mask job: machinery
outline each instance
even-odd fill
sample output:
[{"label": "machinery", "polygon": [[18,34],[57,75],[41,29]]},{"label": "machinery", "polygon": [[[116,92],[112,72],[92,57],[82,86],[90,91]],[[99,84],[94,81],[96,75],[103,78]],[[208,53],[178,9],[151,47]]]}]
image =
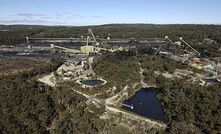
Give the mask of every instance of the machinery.
[{"label": "machinery", "polygon": [[26,37],[26,40],[28,47],[29,52],[32,52],[32,45],[30,44],[29,37]]},{"label": "machinery", "polygon": [[186,45],[192,50],[193,50],[193,52],[199,56],[200,56],[200,52],[199,52],[195,49],[189,44],[185,41],[184,41],[182,37],[179,38],[181,42],[182,42]]},{"label": "machinery", "polygon": [[52,44],[51,43],[51,47],[50,45],[51,49],[55,49],[55,48],[63,50],[64,52],[73,53],[80,53],[80,51],[79,50],[71,49],[59,46]]},{"label": "machinery", "polygon": [[29,37],[27,35],[26,40],[27,44],[31,43],[29,41]]},{"label": "machinery", "polygon": [[96,48],[97,47],[100,46],[100,43],[98,42],[97,41],[91,28],[88,29],[89,34],[91,34],[95,43]]},{"label": "machinery", "polygon": [[[219,74],[218,70],[219,72],[218,66],[220,62],[220,60],[221,54],[216,53],[214,52],[210,52],[206,50],[203,52],[209,53],[217,56],[213,58],[217,60],[217,63],[212,62],[209,60],[206,61],[212,64],[212,65],[216,67],[216,72],[214,76],[218,77],[218,72]],[[217,79],[220,83],[221,81],[221,79],[219,75],[219,78]]]},{"label": "machinery", "polygon": [[[179,38],[181,42],[176,42],[175,44],[171,39],[170,40],[168,36],[165,36],[165,39],[169,41],[169,42],[175,46],[179,46],[183,43],[193,51],[193,53],[199,56],[200,56],[200,52],[195,49],[189,44],[181,37]],[[187,52],[190,53],[192,52]]]},{"label": "machinery", "polygon": [[89,41],[90,37],[88,35],[87,40],[87,45],[86,46],[82,46],[81,48],[81,52],[84,53],[88,54],[91,53],[98,53],[98,52],[103,50],[104,51],[108,51],[113,52],[118,50],[115,50],[103,48],[101,47],[99,42],[97,41],[95,36],[91,28],[89,28],[88,31],[89,35],[90,33],[94,41],[95,45],[89,45]]},{"label": "machinery", "polygon": [[[86,43],[86,45],[85,46],[81,46],[80,49],[81,50],[72,49],[64,47],[59,46],[57,45],[51,44],[50,48],[54,54],[55,50],[55,49],[59,49],[67,53],[78,54],[83,54],[98,53],[98,52],[103,50],[104,51],[108,51],[112,52],[120,50],[123,50],[119,48],[120,49],[109,49],[103,48],[101,47],[99,42],[97,41],[95,36],[91,28],[90,29],[89,27],[88,32],[92,37],[93,39],[94,45],[89,45],[89,42],[93,42],[90,40],[90,36],[87,36]],[[60,42],[64,40],[73,40],[76,38],[32,38],[26,37],[27,43],[29,45],[30,45],[29,47],[31,48],[30,41],[31,40],[42,40],[42,39],[51,41],[56,40],[54,41]],[[83,35],[82,37],[81,35],[81,40],[83,40]],[[81,41],[83,42],[85,41]]]},{"label": "machinery", "polygon": [[[165,40],[169,41],[170,44],[172,44],[173,47],[172,48],[170,47],[166,48],[171,51],[172,53],[176,53],[176,54],[180,52],[178,50],[180,49],[180,44],[179,43],[174,43],[168,36],[165,36]],[[176,49],[173,49],[173,48],[176,48]],[[178,48],[178,49],[177,48]]]},{"label": "machinery", "polygon": [[171,44],[175,45],[175,44],[171,39],[170,40],[168,36],[165,36],[165,39],[169,41]]}]

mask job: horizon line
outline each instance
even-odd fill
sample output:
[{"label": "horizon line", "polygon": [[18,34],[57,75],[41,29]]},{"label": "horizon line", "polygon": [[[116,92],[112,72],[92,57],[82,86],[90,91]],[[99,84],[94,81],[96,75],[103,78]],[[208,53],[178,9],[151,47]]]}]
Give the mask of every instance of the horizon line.
[{"label": "horizon line", "polygon": [[113,25],[221,25],[221,23],[112,23],[96,24],[87,24],[83,25],[85,24],[80,25],[79,23],[79,25],[63,24],[51,24],[53,25],[47,24],[30,24],[16,23],[14,24],[0,24],[0,25],[7,26],[14,26],[18,25],[23,26],[62,26],[77,27],[86,26],[84,27],[91,26],[98,26]]}]

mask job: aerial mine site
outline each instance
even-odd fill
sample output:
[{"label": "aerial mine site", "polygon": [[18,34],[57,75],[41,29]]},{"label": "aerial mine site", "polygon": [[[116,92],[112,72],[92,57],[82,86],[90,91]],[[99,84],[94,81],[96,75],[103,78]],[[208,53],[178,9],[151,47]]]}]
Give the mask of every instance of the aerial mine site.
[{"label": "aerial mine site", "polygon": [[[65,2],[60,0],[32,1],[22,0],[18,2],[14,0],[6,1],[0,1],[1,12],[0,18],[0,133],[7,134],[39,133],[66,134],[182,134],[221,134],[221,22],[219,14],[221,1],[212,2],[203,0],[199,3],[188,0],[179,2],[174,0],[166,3],[162,0],[156,1],[143,0],[118,2],[115,0],[107,2],[96,1],[69,1]],[[179,10],[173,7],[180,6]],[[159,5],[164,6],[159,9]]]}]

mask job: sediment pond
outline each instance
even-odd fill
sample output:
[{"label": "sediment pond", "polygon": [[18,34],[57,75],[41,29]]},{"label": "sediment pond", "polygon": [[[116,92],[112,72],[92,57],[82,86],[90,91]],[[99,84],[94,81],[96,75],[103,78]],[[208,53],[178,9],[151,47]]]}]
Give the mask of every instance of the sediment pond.
[{"label": "sediment pond", "polygon": [[103,84],[105,82],[101,80],[84,80],[80,82],[83,84],[89,86],[98,86]]},{"label": "sediment pond", "polygon": [[165,112],[164,114],[163,108],[160,102],[157,97],[157,93],[156,88],[141,88],[140,90],[136,92],[136,94],[127,100],[123,102],[124,104],[123,108],[131,112],[133,112],[139,115],[151,118],[157,120],[159,120],[165,122]]}]

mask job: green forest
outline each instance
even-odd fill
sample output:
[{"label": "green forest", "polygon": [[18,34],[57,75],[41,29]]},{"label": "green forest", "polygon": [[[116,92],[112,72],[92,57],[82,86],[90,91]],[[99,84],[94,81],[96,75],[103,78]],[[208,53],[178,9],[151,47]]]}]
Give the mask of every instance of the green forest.
[{"label": "green forest", "polygon": [[[128,133],[125,128],[113,125],[112,127],[108,126],[109,122],[102,120],[97,117],[104,112],[104,108],[97,108],[93,105],[86,104],[86,99],[73,91],[65,84],[61,84],[54,89],[36,81],[33,77],[53,71],[62,63],[60,60],[53,59],[50,64],[45,64],[37,69],[30,70],[0,77],[0,113],[1,117],[0,122],[0,129],[1,133],[77,133],[94,133],[110,131],[123,132]],[[158,133],[219,133],[221,129],[221,95],[220,84],[204,87],[192,84],[181,79],[173,80],[167,79],[160,75],[160,76],[154,78],[152,82],[156,83],[158,88],[157,93],[166,114],[168,128],[166,130]],[[130,52],[126,52],[108,53],[98,58],[93,66],[97,71],[101,70],[100,75],[107,79],[114,84],[118,85],[120,90],[126,84],[134,83],[139,81],[139,76],[136,74],[139,73],[139,61],[145,70],[144,75],[149,76],[145,73],[149,73],[155,70],[162,71],[174,71],[171,69],[180,68],[186,68],[185,65],[168,60],[162,61],[162,57],[154,57],[147,54],[138,54],[132,51]],[[163,63],[161,64],[149,64],[154,62],[152,61]]]},{"label": "green forest", "polygon": [[[94,33],[97,38],[106,39],[109,37],[112,39],[136,39],[149,38],[149,40],[154,40],[154,38],[165,38],[165,36],[169,36],[174,42],[179,40],[179,37],[182,37],[196,49],[200,52],[209,56],[213,56],[210,52],[221,53],[218,51],[221,46],[221,25],[196,25],[190,24],[182,25],[176,24],[178,25],[165,25],[143,24],[108,24],[110,25],[90,26],[49,26],[27,25],[11,25],[7,26],[3,25],[0,25],[0,45],[16,45],[26,43],[26,36],[30,37],[55,38],[61,37],[62,38],[79,38],[88,36],[88,28],[92,28]],[[205,41],[209,38],[212,42]]]},{"label": "green forest", "polygon": [[[69,87],[65,84],[59,84],[56,88],[52,88],[41,83],[36,80],[37,76],[43,75],[56,70],[62,63],[64,61],[61,59],[52,59],[50,63],[45,63],[37,66],[39,68],[29,69],[24,71],[0,76],[0,133],[4,134],[13,133],[19,134],[28,133],[40,133],[44,134],[51,133],[84,133],[93,134],[101,132],[105,132],[109,131],[114,132],[123,132],[128,133],[127,129],[119,125],[113,124],[99,118],[99,117],[104,111],[104,107],[97,108],[92,104],[88,104],[87,100],[82,96],[76,93]],[[16,62],[17,66],[26,62],[35,63],[36,61],[24,60],[19,60]],[[28,68],[34,65],[26,66]],[[14,62],[15,64],[14,59],[10,59]]]},{"label": "green forest", "polygon": [[[216,134],[221,131],[221,89],[221,84],[217,84],[206,87],[192,84],[184,79],[174,79],[176,80],[167,79],[161,75],[157,76],[152,72],[156,71],[165,72],[165,71],[173,73],[175,69],[191,69],[187,65],[180,63],[175,62],[167,58],[159,56],[155,56],[151,55],[148,51],[142,50],[138,50],[140,51],[136,57],[134,52],[124,53],[126,52],[119,52],[112,54],[107,54],[99,61],[94,65],[96,72],[103,72],[98,74],[107,79],[111,82],[127,83],[128,80],[129,83],[138,81],[139,79],[137,75],[134,75],[139,73],[139,67],[136,63],[140,62],[142,67],[145,70],[143,74],[145,77],[145,81],[154,84],[158,87],[157,94],[158,98],[161,102],[163,106],[166,115],[168,128],[166,130],[159,133],[184,133],[182,134],[191,133],[209,133]],[[125,68],[121,71],[120,67]],[[133,63],[132,66],[127,63]]]},{"label": "green forest", "polygon": [[66,38],[73,37],[79,38],[83,35],[86,36],[88,32],[87,31],[89,27],[93,29],[95,35],[101,38],[106,38],[109,36],[112,38],[164,38],[166,35],[170,37],[174,40],[178,40],[178,37],[183,37],[188,40],[192,41],[196,40],[199,41],[205,38],[209,38],[213,39],[219,43],[221,43],[221,25],[195,25],[191,24],[187,25],[165,25],[143,24],[108,24],[110,25],[90,26],[48,26],[16,25],[9,25],[11,26],[0,25],[0,44],[5,45],[12,45],[21,43],[25,41],[25,36],[34,37],[68,37]]},{"label": "green forest", "polygon": [[[46,64],[41,65],[38,69],[34,69],[5,76],[0,76],[0,117],[0,133],[55,133],[96,133],[104,129],[104,122],[98,118],[98,116],[90,112],[89,111],[86,105],[86,99],[82,96],[80,96],[73,91],[71,89],[61,85],[53,89],[39,82],[35,79],[36,75],[41,75],[56,70],[61,64],[60,60],[56,59],[51,60],[50,64]],[[103,109],[98,109],[95,107],[91,106],[96,113],[102,112]],[[25,64],[21,60],[15,63],[18,64]]]},{"label": "green forest", "polygon": [[[12,59],[0,59],[0,133],[91,133],[91,134],[104,132],[129,133],[126,128],[116,124],[112,124],[106,120],[99,119],[99,116],[105,111],[104,107],[98,108],[87,102],[86,98],[75,93],[66,83],[60,84],[54,88],[45,85],[37,81],[36,77],[55,71],[64,61],[61,59],[53,59],[49,62]],[[97,75],[108,81],[106,85],[99,87],[102,91],[114,86],[117,88],[116,93],[123,89],[127,85],[132,85],[140,82],[140,66],[144,69],[143,75],[146,83],[150,84],[154,84],[158,87],[157,96],[163,106],[167,121],[167,126],[166,130],[158,133],[194,133],[217,134],[221,132],[221,84],[216,84],[205,87],[187,82],[186,79],[165,79],[162,75],[156,76],[154,71],[173,73],[177,69],[182,69],[193,70],[185,64],[174,61],[166,57],[155,55],[153,49],[141,48],[126,51],[112,53],[106,52],[101,55],[96,57],[93,64],[93,69]],[[162,25],[140,24],[133,25],[131,24],[114,24],[112,25],[92,26],[94,33],[101,38],[107,38],[108,35],[112,38],[163,38],[166,34],[174,40],[181,36],[188,40],[198,50],[202,52],[206,50],[217,52],[220,47],[221,41],[221,25]],[[25,37],[78,37],[87,35],[88,26],[80,27],[29,26],[17,25],[8,26],[0,25],[0,45],[16,45],[25,42]],[[213,39],[215,43],[209,44],[202,42],[207,38]],[[112,94],[101,94],[101,98],[107,97]],[[133,95],[133,90],[129,92]]]},{"label": "green forest", "polygon": [[179,80],[169,80],[162,77],[158,77],[157,81],[159,89],[158,92],[158,97],[162,103],[165,111],[168,122],[168,127],[166,130],[167,133],[206,133],[215,134],[220,133],[221,129],[221,90],[221,84],[214,85],[206,87],[204,87],[188,83],[183,80],[177,79]]}]

